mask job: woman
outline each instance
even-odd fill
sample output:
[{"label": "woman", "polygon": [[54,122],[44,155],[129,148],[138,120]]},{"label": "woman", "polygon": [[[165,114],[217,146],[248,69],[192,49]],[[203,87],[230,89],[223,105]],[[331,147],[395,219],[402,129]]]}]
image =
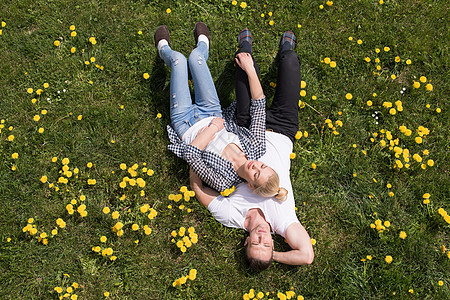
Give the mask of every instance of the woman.
[{"label": "woman", "polygon": [[168,132],[171,143],[168,148],[181,158],[185,159],[197,175],[212,188],[220,192],[229,189],[245,180],[252,190],[265,197],[269,197],[282,194],[278,185],[278,176],[271,168],[256,160],[265,153],[265,98],[251,55],[247,53],[239,54],[236,58],[237,65],[246,73],[248,80],[248,87],[252,99],[249,104],[250,123],[248,128],[237,125],[235,113],[236,109],[236,100],[222,113],[217,93],[207,65],[210,33],[206,25],[201,22],[195,24],[194,33],[197,46],[191,53],[189,57],[189,65],[194,83],[195,99],[195,105],[191,100],[188,83],[188,72],[186,59],[182,54],[171,49],[169,31],[166,25],[158,27],[155,33],[155,43],[160,56],[171,69],[170,102],[170,115],[172,124],[168,126]]}]

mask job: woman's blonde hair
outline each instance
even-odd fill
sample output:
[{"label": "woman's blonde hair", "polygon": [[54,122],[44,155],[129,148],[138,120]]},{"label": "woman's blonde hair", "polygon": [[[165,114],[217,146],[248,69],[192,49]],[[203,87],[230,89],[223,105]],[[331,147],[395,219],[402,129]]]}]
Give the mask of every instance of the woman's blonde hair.
[{"label": "woman's blonde hair", "polygon": [[266,197],[274,197],[280,202],[286,201],[288,192],[285,188],[279,186],[279,177],[277,173],[272,169],[274,173],[269,177],[267,181],[264,185],[256,186],[255,185],[254,192],[261,196]]}]

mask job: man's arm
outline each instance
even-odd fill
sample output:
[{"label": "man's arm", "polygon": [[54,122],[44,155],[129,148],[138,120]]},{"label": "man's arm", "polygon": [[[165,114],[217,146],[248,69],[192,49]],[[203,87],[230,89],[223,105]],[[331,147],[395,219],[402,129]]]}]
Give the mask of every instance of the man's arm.
[{"label": "man's arm", "polygon": [[191,187],[195,193],[197,198],[202,205],[206,207],[209,205],[212,200],[216,198],[219,194],[218,192],[210,188],[204,186],[202,181],[194,171],[190,168],[190,183]]},{"label": "man's arm", "polygon": [[281,252],[273,251],[273,260],[282,263],[292,265],[306,265],[311,264],[314,258],[314,253],[310,237],[304,227],[299,223],[293,223],[287,228],[285,237],[292,250],[285,252]]}]

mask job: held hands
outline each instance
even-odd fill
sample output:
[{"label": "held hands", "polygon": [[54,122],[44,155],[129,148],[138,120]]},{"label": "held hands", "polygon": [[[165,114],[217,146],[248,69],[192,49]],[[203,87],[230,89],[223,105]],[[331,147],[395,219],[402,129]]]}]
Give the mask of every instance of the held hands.
[{"label": "held hands", "polygon": [[236,63],[248,74],[251,71],[255,71],[253,60],[251,55],[250,54],[245,52],[238,53],[235,59]]}]

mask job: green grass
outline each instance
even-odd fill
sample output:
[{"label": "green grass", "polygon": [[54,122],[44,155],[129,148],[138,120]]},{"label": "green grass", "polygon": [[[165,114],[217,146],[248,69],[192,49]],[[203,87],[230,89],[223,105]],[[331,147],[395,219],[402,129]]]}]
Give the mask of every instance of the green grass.
[{"label": "green grass", "polygon": [[[248,1],[245,9],[224,0],[182,1],[55,1],[6,0],[1,3],[0,21],[7,22],[0,36],[0,119],[5,120],[0,137],[0,299],[58,299],[54,286],[66,287],[77,281],[80,287],[73,292],[81,299],[102,299],[106,290],[112,299],[239,299],[251,289],[270,294],[263,299],[272,298],[291,289],[306,299],[450,299],[449,257],[450,226],[438,212],[439,207],[449,211],[448,42],[446,1],[368,1],[335,1],[331,7],[320,1]],[[300,109],[300,130],[310,134],[295,142],[291,171],[298,217],[315,241],[315,261],[309,266],[295,267],[275,263],[268,271],[256,274],[247,269],[242,255],[244,231],[222,227],[193,197],[182,211],[167,197],[189,183],[187,165],[167,150],[169,71],[158,57],[153,44],[154,29],[165,23],[170,27],[172,47],[187,56],[194,46],[192,27],[201,19],[211,29],[210,69],[223,105],[233,101],[233,55],[236,48],[236,36],[241,28],[250,27],[254,38],[254,53],[261,70],[261,79],[266,95],[273,96],[276,71],[275,58],[281,33],[292,28],[297,36],[297,50],[302,62],[302,78],[306,83],[305,107]],[[410,168],[393,168],[397,159],[389,148],[380,146],[380,140],[387,140],[383,128],[411,152]],[[199,242],[183,253],[171,241],[171,232],[182,227],[195,227]],[[67,224],[44,246],[36,237],[22,231],[32,217],[40,234],[56,228],[56,220],[61,217]],[[132,176],[118,167],[122,163],[131,166],[137,162],[139,175],[147,182],[144,188],[118,186],[124,176]],[[68,214],[65,205],[85,194],[86,217]],[[57,183],[64,157],[70,158],[70,171],[78,166],[80,173],[69,178],[67,185]],[[111,247],[118,260],[112,261],[92,251],[92,247],[101,245],[100,236],[108,237],[105,247]],[[171,287],[174,281],[194,268],[198,271],[197,278],[178,288]],[[404,110],[392,116],[382,102],[401,100]],[[159,214],[152,220],[138,210],[146,202]],[[381,233],[369,226],[377,220],[390,221],[391,226]],[[427,91],[423,82],[417,90],[412,85],[422,75],[433,84],[433,91]],[[420,145],[415,142],[419,125],[430,130]],[[125,233],[119,238],[111,229],[118,220],[124,223]],[[326,119],[343,121],[336,134],[325,124]],[[131,229],[133,223],[152,228],[150,236]],[[104,206],[121,213],[117,221],[102,213]],[[281,237],[275,237],[275,248],[288,250],[288,246]],[[153,176],[141,175],[144,164],[155,172]],[[409,137],[399,131],[400,124],[413,131]],[[336,62],[336,69],[322,62],[327,57]],[[422,204],[424,193],[431,193],[430,204]],[[76,25],[77,37],[70,37],[70,25]],[[425,160],[420,163],[411,158],[417,152]],[[434,166],[420,167],[429,159],[434,160]],[[391,265],[384,262],[387,255],[394,257]],[[400,230],[407,233],[407,239],[399,239]],[[45,185],[39,180],[44,174],[49,178]],[[379,111],[378,125],[371,115]],[[87,179],[96,179],[96,185],[87,185]],[[55,183],[60,189],[49,188],[48,182]],[[96,45],[89,43],[90,37],[96,37]],[[354,95],[350,101],[344,97],[347,93]],[[382,70],[376,70],[378,56]],[[41,117],[37,123],[32,119],[36,114]],[[95,63],[84,63],[95,56]],[[7,139],[12,133],[15,138],[12,142]],[[374,259],[362,261],[369,254]],[[442,254],[441,245],[448,247]]]}]

